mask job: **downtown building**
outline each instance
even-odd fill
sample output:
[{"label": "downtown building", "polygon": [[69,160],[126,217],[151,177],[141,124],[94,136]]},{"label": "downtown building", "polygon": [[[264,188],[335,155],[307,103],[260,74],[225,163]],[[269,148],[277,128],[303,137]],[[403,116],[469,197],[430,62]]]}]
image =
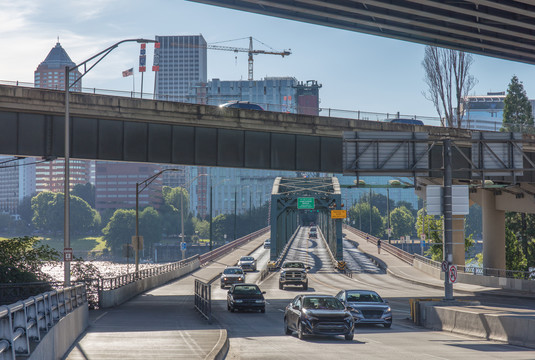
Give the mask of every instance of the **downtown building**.
[{"label": "downtown building", "polygon": [[[65,70],[66,66],[72,67],[76,66],[58,41],[55,46],[51,50],[43,62],[40,63],[34,73],[34,79],[35,87],[57,90],[65,90]],[[64,192],[64,158],[52,161],[39,163],[35,165],[35,191],[38,193],[43,191],[60,192]],[[70,191],[76,184],[85,184],[91,181],[91,175],[92,161],[76,160],[70,159],[69,163],[70,167]],[[80,71],[76,70],[69,73],[69,84],[81,77]],[[75,85],[71,87],[71,91],[81,91],[81,79]]]},{"label": "downtown building", "polygon": [[36,190],[35,181],[35,158],[17,158],[10,156],[0,156],[0,182],[2,185],[0,188],[0,213],[17,214],[20,202],[26,197],[35,195]]}]

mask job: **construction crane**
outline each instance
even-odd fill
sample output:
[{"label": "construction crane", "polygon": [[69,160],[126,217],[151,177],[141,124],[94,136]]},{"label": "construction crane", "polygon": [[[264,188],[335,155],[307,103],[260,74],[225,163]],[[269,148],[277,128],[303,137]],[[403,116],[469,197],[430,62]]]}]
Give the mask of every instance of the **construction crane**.
[{"label": "construction crane", "polygon": [[[186,45],[189,47],[194,47],[205,48],[213,50],[232,51],[236,53],[241,52],[248,52],[248,80],[251,81],[253,80],[253,56],[258,54],[279,55],[283,57],[291,54],[291,49],[287,50],[280,51],[275,51],[257,50],[253,49],[253,37],[249,37],[249,48],[240,48],[236,47],[224,46],[209,44],[205,46],[199,45]],[[235,40],[241,40],[240,38]],[[233,39],[229,41],[234,41]]]}]

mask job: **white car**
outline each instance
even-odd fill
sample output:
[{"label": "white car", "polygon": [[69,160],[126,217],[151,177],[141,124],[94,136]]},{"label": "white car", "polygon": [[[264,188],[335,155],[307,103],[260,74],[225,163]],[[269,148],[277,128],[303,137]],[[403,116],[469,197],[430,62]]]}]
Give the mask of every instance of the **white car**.
[{"label": "white car", "polygon": [[264,245],[264,249],[269,249],[270,247],[270,240],[265,240]]}]

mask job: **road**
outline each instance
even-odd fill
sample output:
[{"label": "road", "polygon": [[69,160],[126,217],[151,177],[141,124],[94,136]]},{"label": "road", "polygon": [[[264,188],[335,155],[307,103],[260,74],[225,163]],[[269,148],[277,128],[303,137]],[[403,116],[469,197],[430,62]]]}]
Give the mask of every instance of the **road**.
[{"label": "road", "polygon": [[[212,307],[214,316],[222,327],[227,329],[230,341],[230,349],[227,359],[388,359],[535,359],[535,350],[463,336],[446,332],[433,331],[416,326],[409,320],[409,298],[418,297],[443,297],[443,291],[405,282],[392,277],[377,268],[351,244],[345,244],[345,259],[351,258],[352,267],[360,269],[351,279],[334,271],[322,240],[308,240],[308,228],[302,228],[287,256],[287,260],[305,261],[312,267],[309,273],[309,293],[336,294],[340,289],[349,288],[372,289],[388,300],[393,310],[394,319],[392,327],[388,329],[378,326],[358,326],[356,332],[354,341],[347,341],[342,337],[309,337],[302,341],[294,335],[286,336],[283,331],[283,316],[286,305],[298,294],[304,292],[298,287],[287,287],[283,290],[278,290],[278,273],[273,273],[258,285],[266,292],[267,305],[265,314],[248,312],[229,313],[226,309],[226,291],[214,285],[212,296]],[[252,255],[258,259],[258,269],[265,268],[268,258],[268,249],[259,248]],[[258,282],[259,272],[247,274],[247,282]],[[507,301],[497,299],[493,301]]]}]

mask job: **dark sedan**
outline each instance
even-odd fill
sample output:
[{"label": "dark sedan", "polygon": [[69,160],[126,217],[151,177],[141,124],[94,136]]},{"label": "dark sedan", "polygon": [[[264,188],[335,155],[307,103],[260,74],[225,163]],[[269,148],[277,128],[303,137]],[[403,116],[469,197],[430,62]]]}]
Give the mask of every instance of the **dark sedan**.
[{"label": "dark sedan", "polygon": [[385,328],[390,328],[392,324],[392,312],[388,302],[380,297],[375,291],[365,290],[341,290],[336,296],[345,306],[352,308],[351,312],[355,320],[356,324],[382,324]]},{"label": "dark sedan", "polygon": [[344,335],[346,340],[352,340],[354,336],[354,320],[351,314],[338,299],[329,295],[298,295],[286,308],[284,316],[284,326],[285,334],[289,335],[296,331],[299,339],[303,339],[305,335]]},{"label": "dark sedan", "polygon": [[233,312],[236,310],[257,310],[263,313],[265,312],[265,300],[263,294],[264,294],[256,284],[233,284],[227,294],[227,310]]}]

